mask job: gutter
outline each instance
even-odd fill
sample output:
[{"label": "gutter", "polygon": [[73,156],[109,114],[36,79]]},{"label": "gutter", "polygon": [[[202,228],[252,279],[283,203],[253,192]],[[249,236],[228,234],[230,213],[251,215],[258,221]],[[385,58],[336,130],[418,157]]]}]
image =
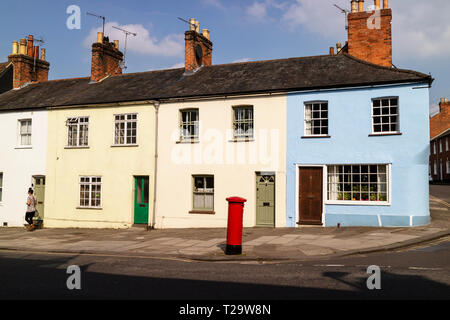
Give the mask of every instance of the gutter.
[{"label": "gutter", "polygon": [[158,161],[158,142],[159,120],[159,112],[160,102],[156,100],[153,104],[153,105],[155,109],[155,142],[154,169],[154,173],[153,202],[152,218],[151,220],[150,229],[155,229],[156,220],[157,188],[157,183]]}]

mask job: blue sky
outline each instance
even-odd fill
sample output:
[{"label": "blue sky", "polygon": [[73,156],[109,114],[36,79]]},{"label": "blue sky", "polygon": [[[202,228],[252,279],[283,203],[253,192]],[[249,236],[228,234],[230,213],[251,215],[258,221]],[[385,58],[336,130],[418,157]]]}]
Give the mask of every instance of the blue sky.
[{"label": "blue sky", "polygon": [[[197,18],[201,23],[200,28],[209,28],[214,45],[213,64],[219,64],[240,61],[259,60],[327,54],[330,47],[339,41],[344,43],[347,37],[344,27],[344,17],[333,5],[349,8],[351,0],[193,0],[173,1],[111,0],[107,1],[93,0],[88,1],[64,0],[16,0],[8,3],[8,7],[3,9],[0,21],[0,61],[6,61],[13,41],[30,34],[44,38],[47,51],[47,59],[51,64],[50,79],[90,76],[90,46],[102,21],[86,15],[87,10],[107,17],[107,33],[111,40],[117,39],[124,43],[124,35],[110,27],[114,25],[139,33],[137,37],[129,39],[127,58],[127,72],[136,72],[177,67],[184,63],[184,45],[183,34],[188,26],[176,18]],[[446,15],[450,10],[450,0],[389,0],[393,11],[393,32],[394,64],[400,68],[406,68],[432,74],[436,80],[431,91],[430,104],[434,112],[440,97],[450,97],[450,22]],[[69,30],[66,26],[67,15],[66,10],[71,4],[81,7],[81,30]],[[367,0],[366,7],[373,1]]]}]

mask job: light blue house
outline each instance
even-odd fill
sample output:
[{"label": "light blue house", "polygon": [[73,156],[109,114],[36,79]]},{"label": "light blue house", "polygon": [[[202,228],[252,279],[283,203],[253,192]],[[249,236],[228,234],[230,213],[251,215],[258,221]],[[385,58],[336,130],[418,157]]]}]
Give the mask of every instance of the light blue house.
[{"label": "light blue house", "polygon": [[429,224],[428,173],[429,141],[428,111],[429,97],[428,82],[361,87],[344,89],[294,93],[288,95],[287,110],[287,220],[289,228],[299,224],[321,224],[325,226],[415,226]]},{"label": "light blue house", "polygon": [[430,220],[428,190],[429,127],[429,88],[433,80],[430,76],[413,71],[397,69],[392,63],[392,11],[385,1],[381,10],[379,2],[375,1],[375,10],[364,11],[364,2],[351,1],[352,10],[348,15],[348,41],[342,50],[338,45],[337,67],[340,78],[337,82],[333,72],[326,73],[324,64],[311,66],[312,71],[304,75],[310,83],[314,83],[315,88],[287,93],[287,155],[286,159],[287,195],[287,227],[309,224],[328,226],[416,226],[428,224]]}]

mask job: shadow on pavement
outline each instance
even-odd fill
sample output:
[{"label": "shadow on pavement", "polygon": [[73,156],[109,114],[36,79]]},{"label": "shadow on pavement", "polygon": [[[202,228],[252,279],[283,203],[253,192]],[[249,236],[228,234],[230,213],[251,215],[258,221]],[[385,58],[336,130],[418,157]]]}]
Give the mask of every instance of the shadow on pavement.
[{"label": "shadow on pavement", "polygon": [[346,280],[347,272],[322,272],[323,281],[328,281],[336,287],[346,285],[348,290],[245,283],[195,280],[134,276],[88,272],[89,265],[79,266],[82,270],[82,290],[71,291],[66,288],[66,281],[69,276],[66,272],[66,268],[74,257],[59,257],[51,256],[43,258],[29,258],[25,257],[15,258],[0,256],[0,299],[156,299],[219,300],[223,299],[241,300],[271,299],[275,300],[322,299],[387,299],[391,298],[404,299],[447,299],[450,295],[450,287],[444,284],[432,281],[420,276],[399,275],[386,272],[382,272],[382,290],[371,291],[366,288],[366,278]]}]

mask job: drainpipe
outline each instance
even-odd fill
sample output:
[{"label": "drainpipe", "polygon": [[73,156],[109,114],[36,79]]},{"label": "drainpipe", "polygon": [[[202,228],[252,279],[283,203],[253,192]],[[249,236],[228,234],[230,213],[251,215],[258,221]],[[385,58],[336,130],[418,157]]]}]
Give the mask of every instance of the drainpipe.
[{"label": "drainpipe", "polygon": [[154,102],[155,114],[155,143],[154,174],[154,183],[153,194],[154,192],[153,201],[152,219],[151,223],[150,228],[153,229],[155,228],[156,218],[156,210],[157,188],[157,183],[158,161],[158,139],[159,117],[159,108],[160,104],[159,100]]}]

